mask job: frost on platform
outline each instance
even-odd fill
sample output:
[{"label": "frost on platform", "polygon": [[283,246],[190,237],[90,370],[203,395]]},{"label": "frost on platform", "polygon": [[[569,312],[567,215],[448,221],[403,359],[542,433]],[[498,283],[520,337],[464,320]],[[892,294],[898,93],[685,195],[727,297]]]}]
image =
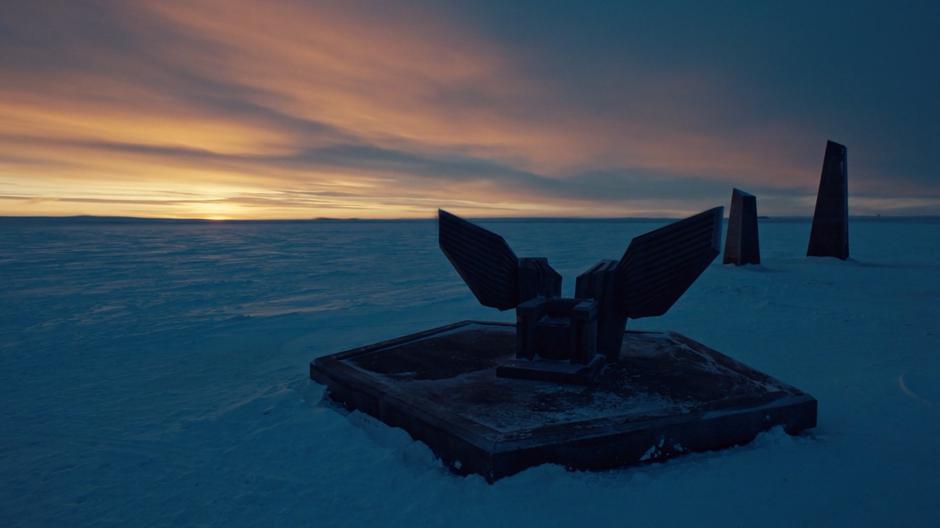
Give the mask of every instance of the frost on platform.
[{"label": "frost on platform", "polygon": [[515,325],[467,321],[316,359],[310,366],[311,377],[329,387],[331,398],[409,432],[414,438],[427,444],[448,466],[460,473],[479,473],[491,481],[543,463],[554,463],[577,469],[597,469],[650,462],[692,451],[706,451],[748,442],[760,432],[779,425],[793,433],[816,425],[816,400],[800,391],[676,333],[625,332],[621,360],[604,368],[593,386],[500,378],[495,369],[515,356]]}]

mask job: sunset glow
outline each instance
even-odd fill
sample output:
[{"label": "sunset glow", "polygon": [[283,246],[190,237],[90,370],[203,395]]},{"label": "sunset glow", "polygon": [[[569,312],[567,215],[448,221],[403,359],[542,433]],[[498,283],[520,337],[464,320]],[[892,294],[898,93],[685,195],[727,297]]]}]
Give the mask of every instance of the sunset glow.
[{"label": "sunset glow", "polygon": [[[847,78],[819,79],[811,96],[798,77],[829,67],[822,58],[772,43],[754,63],[723,59],[718,48],[694,61],[686,53],[675,56],[657,36],[653,51],[639,46],[641,35],[623,41],[600,32],[595,50],[585,35],[560,33],[558,39],[541,41],[541,32],[520,27],[507,35],[490,15],[434,4],[390,7],[379,3],[253,2],[227,1],[26,3],[5,7],[0,26],[0,215],[111,215],[206,218],[429,217],[438,206],[477,216],[676,216],[726,201],[733,185],[753,191],[767,214],[809,216],[826,138],[848,144],[854,214],[940,213],[940,195],[930,153],[913,148],[937,134],[936,120],[904,121],[910,125],[890,125],[904,113],[872,107],[882,96]],[[727,29],[729,38],[775,19],[771,11]],[[617,15],[637,26],[656,20],[656,14],[636,9]],[[698,50],[695,35],[662,35]],[[939,113],[933,96],[920,106],[927,117]],[[778,73],[793,83],[761,88]],[[881,58],[853,59],[848,60],[877,67]],[[927,158],[912,164],[911,150]],[[862,39],[863,35],[851,33],[842,40]],[[920,92],[904,100],[914,105]]]}]

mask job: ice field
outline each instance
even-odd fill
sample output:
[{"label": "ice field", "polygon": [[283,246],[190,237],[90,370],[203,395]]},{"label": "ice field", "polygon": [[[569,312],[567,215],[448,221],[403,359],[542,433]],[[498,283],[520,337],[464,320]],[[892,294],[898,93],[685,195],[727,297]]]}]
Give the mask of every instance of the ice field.
[{"label": "ice field", "polygon": [[[940,220],[854,220],[850,226],[851,261],[805,258],[810,220],[770,220],[759,223],[763,265],[737,268],[715,261],[666,316],[628,322],[630,328],[675,330],[814,395],[819,401],[819,427],[796,438],[774,430],[745,446],[641,467],[593,473],[542,465],[489,485],[481,478],[450,475],[423,444],[364,415],[346,413],[322,401],[324,388],[308,379],[308,361],[318,356],[464,319],[513,320],[513,313],[480,307],[438,248],[434,221],[371,222],[121,223],[2,219],[0,231],[0,526],[513,526],[597,525],[602,526],[938,526],[940,517]],[[631,238],[663,224],[655,221],[481,221],[504,236],[519,256],[545,256],[564,276],[563,293],[572,294],[575,276],[601,258],[619,258]]]}]

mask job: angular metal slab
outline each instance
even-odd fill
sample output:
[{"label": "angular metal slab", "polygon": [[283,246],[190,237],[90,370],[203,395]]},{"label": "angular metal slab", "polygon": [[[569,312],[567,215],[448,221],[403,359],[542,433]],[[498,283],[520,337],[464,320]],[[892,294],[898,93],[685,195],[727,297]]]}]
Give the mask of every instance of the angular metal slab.
[{"label": "angular metal slab", "polygon": [[604,356],[597,354],[588,364],[575,363],[566,360],[524,359],[513,359],[498,366],[496,372],[498,377],[548,381],[558,383],[567,383],[583,385],[592,385],[606,362]]},{"label": "angular metal slab", "polygon": [[427,444],[446,465],[459,474],[478,473],[491,482],[535,465],[552,462],[574,469],[600,469],[651,462],[690,452],[712,450],[749,442],[760,432],[781,424],[790,434],[816,425],[817,401],[805,393],[676,333],[626,331],[620,363],[604,367],[592,387],[497,377],[497,367],[514,359],[515,329],[513,324],[466,321],[320,358],[310,363],[310,377],[328,386],[330,397],[346,406],[369,414],[389,425],[405,429],[414,438]]}]

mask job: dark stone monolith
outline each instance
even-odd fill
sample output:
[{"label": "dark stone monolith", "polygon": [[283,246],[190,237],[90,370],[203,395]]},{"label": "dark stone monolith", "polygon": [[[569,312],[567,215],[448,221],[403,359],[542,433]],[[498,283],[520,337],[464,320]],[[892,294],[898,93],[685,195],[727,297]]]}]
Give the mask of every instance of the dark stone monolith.
[{"label": "dark stone monolith", "polygon": [[828,256],[846,260],[849,255],[848,229],[847,178],[847,150],[845,146],[828,140],[826,148],[811,233],[807,256]]},{"label": "dark stone monolith", "polygon": [[724,254],[723,263],[739,265],[750,264],[760,264],[760,257],[756,197],[738,189],[733,189]]}]

